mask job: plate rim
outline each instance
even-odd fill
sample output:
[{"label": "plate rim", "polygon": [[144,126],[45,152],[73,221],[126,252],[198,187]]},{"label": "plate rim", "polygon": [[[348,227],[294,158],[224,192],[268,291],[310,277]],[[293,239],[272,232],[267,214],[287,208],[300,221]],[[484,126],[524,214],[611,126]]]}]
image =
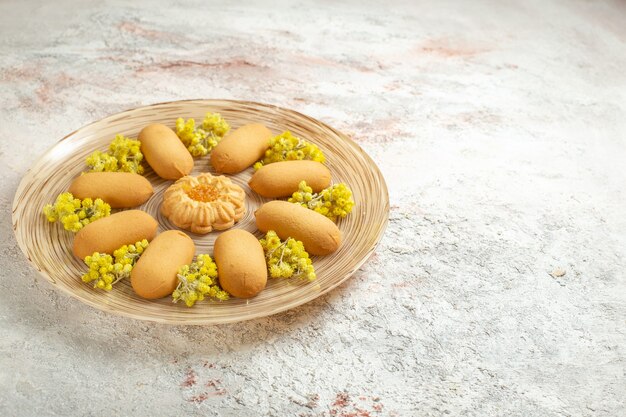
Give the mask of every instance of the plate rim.
[{"label": "plate rim", "polygon": [[[324,122],[293,109],[257,101],[215,98],[193,98],[195,99],[171,100],[138,106],[107,115],[97,120],[88,123],[72,131],[54,143],[35,159],[23,176],[18,185],[13,198],[11,209],[13,235],[20,249],[31,266],[55,288],[75,299],[97,310],[114,314],[119,317],[131,318],[136,320],[173,325],[189,325],[208,326],[235,323],[263,318],[301,306],[333,290],[348,280],[369,260],[380,243],[388,227],[390,206],[388,188],[384,177],[380,169],[370,155],[357,143],[347,135]],[[272,310],[256,314],[250,317],[240,317],[226,318],[218,323],[206,323],[199,319],[184,322],[149,316],[136,316],[120,310],[107,308],[105,305],[82,298],[64,286],[59,285],[47,272],[41,269],[30,257],[24,242],[17,237],[18,221],[16,215],[18,210],[17,205],[25,190],[26,185],[32,180],[34,168],[52,152],[60,144],[78,132],[104,120],[129,112],[162,105],[191,102],[212,102],[215,101],[257,106],[295,113],[299,116],[316,123],[331,131],[351,146],[370,164],[369,168],[373,170],[379,180],[381,188],[381,194],[384,198],[383,206],[384,214],[384,221],[375,240],[360,261],[356,263],[352,269],[339,280],[326,288],[289,304],[282,305]]]}]

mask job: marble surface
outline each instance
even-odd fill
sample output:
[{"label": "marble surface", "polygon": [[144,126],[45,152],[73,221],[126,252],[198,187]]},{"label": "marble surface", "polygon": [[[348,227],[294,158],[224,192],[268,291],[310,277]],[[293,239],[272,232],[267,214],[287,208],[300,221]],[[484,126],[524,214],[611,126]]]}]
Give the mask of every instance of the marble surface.
[{"label": "marble surface", "polygon": [[[233,3],[206,1],[103,2],[105,1],[0,1],[0,279],[0,408],[3,416],[263,416],[407,416],[422,415],[617,416],[626,414],[626,169],[626,3],[618,1],[427,1],[275,2]],[[11,203],[18,183],[35,158],[67,133],[101,117],[140,105],[187,98],[228,98],[261,101],[291,108],[320,119],[351,135],[376,161],[388,181],[391,202],[390,225],[373,258],[341,287],[299,308],[264,319],[216,327],[169,326],[136,321],[101,313],[56,291],[30,267],[17,246],[11,228]]]}]

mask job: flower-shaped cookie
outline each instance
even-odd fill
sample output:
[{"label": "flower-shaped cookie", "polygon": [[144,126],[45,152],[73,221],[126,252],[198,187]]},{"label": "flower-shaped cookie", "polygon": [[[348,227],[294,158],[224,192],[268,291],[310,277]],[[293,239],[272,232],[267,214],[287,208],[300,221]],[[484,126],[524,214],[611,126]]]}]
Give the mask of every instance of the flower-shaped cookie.
[{"label": "flower-shaped cookie", "polygon": [[228,229],[245,214],[245,191],[225,176],[214,176],[208,173],[202,173],[196,177],[186,176],[178,180],[166,190],[160,212],[177,226],[184,229],[190,230],[195,233],[203,234],[210,233],[213,229],[220,230]]}]

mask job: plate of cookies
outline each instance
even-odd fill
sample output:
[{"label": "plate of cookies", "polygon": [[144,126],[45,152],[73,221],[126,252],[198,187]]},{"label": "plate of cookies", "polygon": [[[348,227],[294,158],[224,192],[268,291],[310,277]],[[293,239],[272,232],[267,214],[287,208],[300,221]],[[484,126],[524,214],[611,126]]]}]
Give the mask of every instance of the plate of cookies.
[{"label": "plate of cookies", "polygon": [[129,317],[165,323],[206,325],[235,322],[271,315],[301,305],[329,291],[348,279],[372,254],[383,235],[388,220],[389,202],[385,179],[371,158],[352,140],[326,124],[292,110],[262,103],[228,100],[187,100],[150,105],[121,112],[83,127],[63,138],[34,163],[19,185],[12,206],[13,227],[18,244],[32,265],[52,284],[73,297],[100,310]]}]

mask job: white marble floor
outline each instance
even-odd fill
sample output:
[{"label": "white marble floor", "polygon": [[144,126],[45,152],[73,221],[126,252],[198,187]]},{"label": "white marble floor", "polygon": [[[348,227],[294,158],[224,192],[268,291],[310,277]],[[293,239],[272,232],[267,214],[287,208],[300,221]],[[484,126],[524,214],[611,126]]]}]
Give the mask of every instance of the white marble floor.
[{"label": "white marble floor", "polygon": [[[5,416],[117,416],[140,415],[165,416],[407,416],[422,415],[617,416],[626,414],[626,193],[626,4],[621,1],[448,1],[252,2],[244,4],[207,1],[104,2],[0,1],[0,288],[0,408]],[[374,158],[387,178],[392,206],[388,231],[374,257],[342,287],[302,307],[264,319],[218,327],[182,327],[139,322],[101,313],[62,294],[36,275],[16,245],[11,226],[11,204],[17,185],[34,159],[64,135],[91,121],[134,106],[184,98],[232,98],[272,103],[301,111],[347,132]]]}]

